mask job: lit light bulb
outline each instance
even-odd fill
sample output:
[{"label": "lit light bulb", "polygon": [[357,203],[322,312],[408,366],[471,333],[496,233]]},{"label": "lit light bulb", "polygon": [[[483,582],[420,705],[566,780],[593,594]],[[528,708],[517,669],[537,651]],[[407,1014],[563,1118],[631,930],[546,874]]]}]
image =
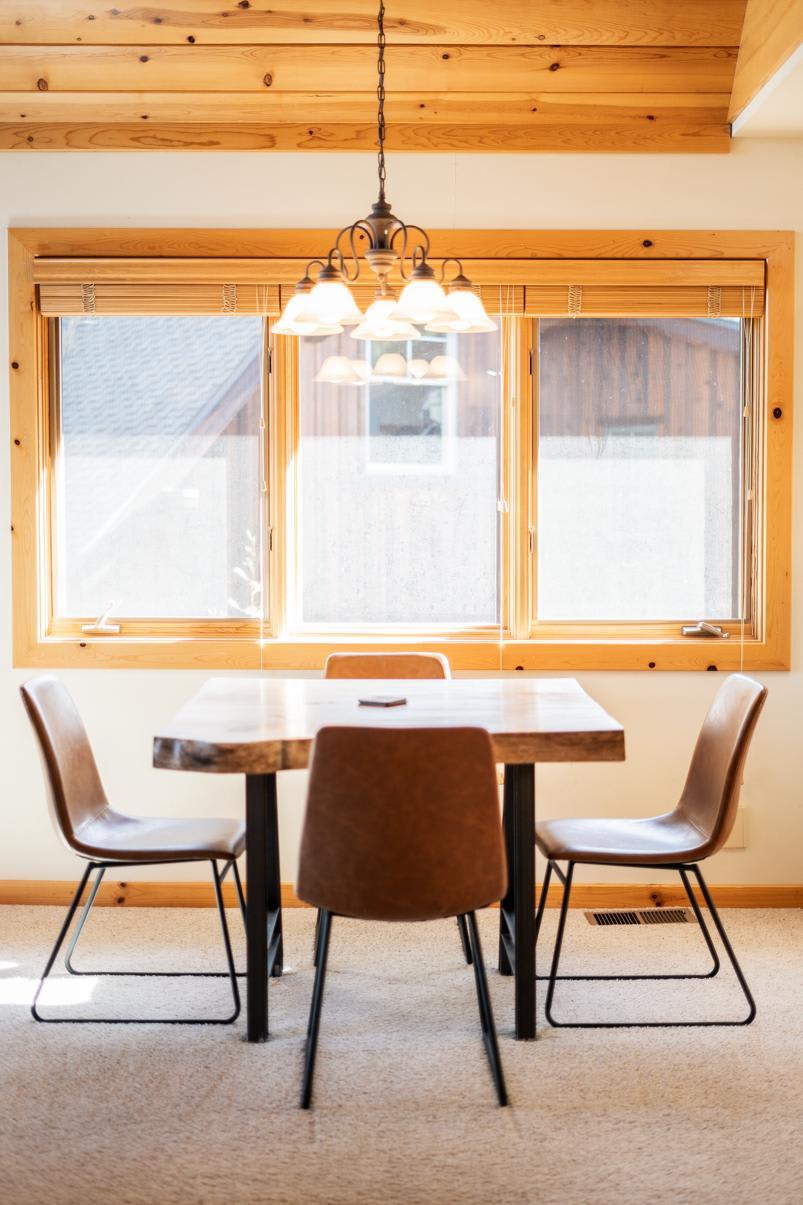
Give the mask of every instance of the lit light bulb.
[{"label": "lit light bulb", "polygon": [[295,294],[289,300],[278,322],[272,328],[274,334],[287,335],[306,336],[340,334],[343,330],[343,325],[327,325],[309,320],[299,321],[299,315],[308,304],[308,297],[302,294]]},{"label": "lit light bulb", "polygon": [[461,271],[450,283],[447,296],[447,306],[450,313],[437,313],[425,328],[428,332],[439,333],[483,333],[497,330],[497,324],[488,316],[480,297],[473,289],[470,281]]},{"label": "lit light bulb", "polygon": [[433,320],[436,314],[447,314],[456,320],[457,315],[452,311],[442,287],[437,281],[433,269],[424,261],[418,264],[413,270],[411,278],[402,291],[397,307],[391,314],[392,319],[422,325]]},{"label": "lit light bulb", "polygon": [[362,321],[362,315],[356,304],[353,296],[344,279],[342,271],[330,262],[319,271],[317,282],[309,294],[308,305],[298,316],[297,321],[301,323],[310,323],[318,326],[341,325],[355,325]]},{"label": "lit light bulb", "polygon": [[492,332],[498,329],[497,323],[488,316],[480,295],[470,289],[458,288],[449,290],[448,301],[451,307],[457,312],[460,323],[459,330],[463,333],[475,333]]},{"label": "lit light bulb", "polygon": [[296,286],[296,290],[287,302],[277,323],[272,326],[273,333],[283,335],[304,336],[338,334],[343,330],[342,325],[333,323],[328,325],[317,322],[298,320],[304,311],[309,309],[310,294],[312,289],[312,281],[307,277]]}]

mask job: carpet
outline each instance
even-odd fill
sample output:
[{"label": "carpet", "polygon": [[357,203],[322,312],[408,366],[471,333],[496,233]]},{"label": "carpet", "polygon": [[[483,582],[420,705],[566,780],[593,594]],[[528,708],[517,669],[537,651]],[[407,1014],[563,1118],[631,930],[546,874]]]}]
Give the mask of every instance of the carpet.
[{"label": "carpet", "polygon": [[[455,922],[401,926],[334,921],[312,1112],[298,1110],[303,1044],[311,987],[312,912],[294,909],[285,913],[285,977],[270,984],[270,1041],[261,1047],[245,1044],[243,1017],[233,1027],[41,1026],[27,1012],[34,984],[64,914],[55,908],[0,907],[0,1194],[7,1205],[64,1205],[109,1200],[121,1205],[300,1203],[410,1205],[559,1205],[802,1205],[803,1188],[803,911],[736,911],[723,914],[759,1006],[751,1028],[596,1031],[541,1028],[535,1044],[512,1040],[512,982],[492,970],[489,977],[512,1107],[498,1109],[481,1040],[472,973],[463,963]],[[222,949],[214,910],[103,909],[93,913],[75,959],[83,968],[222,969]],[[623,985],[561,985],[555,1007],[566,1019],[742,1016],[743,1003],[728,967],[717,980]],[[705,970],[706,953],[696,926],[595,928],[573,911],[567,930],[565,971]],[[69,978],[61,971],[41,1004],[56,1016],[91,1010],[119,1015],[226,1011],[226,980]],[[487,964],[495,967],[497,912],[480,916]],[[243,947],[239,915],[229,912],[241,967]],[[557,914],[548,912],[544,938],[550,944]]]}]

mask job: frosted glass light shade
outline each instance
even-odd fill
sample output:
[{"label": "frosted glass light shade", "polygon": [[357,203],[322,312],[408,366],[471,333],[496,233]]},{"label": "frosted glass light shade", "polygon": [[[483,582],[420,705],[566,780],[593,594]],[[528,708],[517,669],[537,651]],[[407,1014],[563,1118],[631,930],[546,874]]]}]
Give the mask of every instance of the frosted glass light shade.
[{"label": "frosted glass light shade", "polygon": [[397,306],[391,314],[392,319],[422,325],[433,320],[436,314],[444,313],[456,318],[456,314],[452,311],[442,287],[436,280],[429,278],[411,280],[403,289]]},{"label": "frosted glass light shade", "polygon": [[461,333],[465,334],[497,331],[497,324],[487,315],[480,296],[469,289],[457,289],[449,292],[447,302],[452,312],[439,312],[425,327],[426,332],[439,333]]},{"label": "frosted glass light shade", "polygon": [[421,379],[429,372],[429,362],[423,358],[413,358],[408,363],[408,369],[409,375],[416,379]]},{"label": "frosted glass light shade", "polygon": [[372,374],[376,376],[407,377],[407,362],[404,356],[399,353],[384,353],[377,360]]},{"label": "frosted glass light shade", "polygon": [[318,325],[355,325],[361,322],[363,318],[350,290],[344,282],[335,280],[319,280],[310,293],[308,299],[308,304],[298,317],[298,321]]},{"label": "frosted glass light shade", "polygon": [[403,341],[418,338],[418,331],[408,322],[393,320],[391,315],[398,305],[393,297],[376,298],[368,309],[362,322],[351,331],[351,337],[360,340],[373,340],[385,342]]},{"label": "frosted glass light shade", "polygon": [[299,316],[304,310],[309,308],[309,292],[297,292],[292,295],[286,304],[278,322],[271,328],[274,333],[282,335],[318,335],[339,334],[344,328],[338,324],[323,325],[319,323],[307,321],[299,321]]},{"label": "frosted glass light shade", "polygon": [[359,385],[364,383],[365,378],[357,370],[355,363],[348,357],[340,355],[331,355],[324,360],[315,378],[315,382],[335,384],[352,384]]},{"label": "frosted glass light shade", "polygon": [[440,355],[434,357],[430,363],[427,374],[427,378],[445,381],[461,381],[467,379],[456,358],[448,355]]}]

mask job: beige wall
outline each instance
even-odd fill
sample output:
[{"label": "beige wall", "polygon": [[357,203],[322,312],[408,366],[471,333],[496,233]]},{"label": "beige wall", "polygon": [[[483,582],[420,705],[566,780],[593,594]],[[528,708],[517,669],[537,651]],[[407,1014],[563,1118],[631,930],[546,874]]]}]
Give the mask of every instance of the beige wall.
[{"label": "beige wall", "polygon": [[[402,216],[430,227],[803,229],[803,144],[791,141],[761,143],[743,140],[729,156],[391,156],[389,196]],[[350,221],[368,208],[374,193],[374,162],[367,154],[0,154],[0,225],[333,226]],[[544,768],[538,772],[538,806],[541,816],[587,811],[636,815],[674,803],[695,733],[719,679],[713,674],[582,674],[583,684],[625,725],[629,753],[625,765]],[[238,780],[157,772],[150,767],[150,737],[205,676],[194,672],[75,671],[64,676],[85,716],[112,800],[131,811],[241,813],[242,789]],[[798,584],[794,590],[793,672],[766,676],[771,694],[753,746],[745,782],[747,848],[723,852],[711,867],[711,879],[722,882],[803,882],[803,627]],[[68,878],[75,874],[76,860],[61,848],[47,821],[39,766],[15,688],[27,675],[11,669],[7,373],[0,372],[0,751],[0,878]],[[303,790],[303,774],[290,774],[281,779],[283,879],[293,879]],[[800,491],[796,491],[794,582],[803,573],[803,529],[799,519]],[[8,363],[4,282],[0,304],[0,362]],[[803,347],[803,298],[798,270],[797,345]],[[795,459],[803,472],[803,422],[796,424]],[[799,406],[803,393],[803,370],[795,388]],[[178,871],[168,867],[162,877],[178,877]],[[6,281],[4,238],[0,256]]]}]

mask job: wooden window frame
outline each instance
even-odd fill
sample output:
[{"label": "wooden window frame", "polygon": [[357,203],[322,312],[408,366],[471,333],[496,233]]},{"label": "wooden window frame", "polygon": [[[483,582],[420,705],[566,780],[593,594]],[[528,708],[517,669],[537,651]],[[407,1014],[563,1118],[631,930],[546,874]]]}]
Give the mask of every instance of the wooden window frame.
[{"label": "wooden window frame", "polygon": [[316,670],[334,649],[398,650],[414,648],[445,653],[456,670],[548,670],[785,670],[790,666],[790,612],[794,267],[794,234],[784,232],[624,231],[434,231],[433,257],[456,256],[482,263],[486,279],[526,280],[526,259],[582,261],[593,279],[593,260],[622,261],[622,275],[639,272],[628,264],[652,261],[715,261],[750,260],[762,262],[766,275],[758,476],[758,559],[753,586],[757,612],[743,634],[736,623],[729,641],[683,639],[676,624],[531,624],[532,546],[535,443],[531,319],[507,322],[503,456],[512,521],[503,521],[504,572],[507,600],[502,633],[424,630],[351,636],[340,632],[284,636],[286,594],[293,567],[284,533],[292,520],[293,492],[285,488],[298,437],[297,406],[279,406],[279,396],[298,397],[297,359],[290,340],[273,339],[268,409],[269,446],[266,459],[269,519],[268,591],[271,626],[239,621],[129,621],[120,636],[88,636],[51,620],[50,410],[47,320],[38,311],[33,264],[45,257],[57,271],[59,259],[123,257],[144,266],[146,260],[189,266],[204,260],[225,260],[246,267],[260,259],[259,278],[287,284],[297,274],[298,262],[314,256],[331,241],[332,232],[313,230],[14,229],[9,231],[13,660],[18,667],[79,667]]}]

